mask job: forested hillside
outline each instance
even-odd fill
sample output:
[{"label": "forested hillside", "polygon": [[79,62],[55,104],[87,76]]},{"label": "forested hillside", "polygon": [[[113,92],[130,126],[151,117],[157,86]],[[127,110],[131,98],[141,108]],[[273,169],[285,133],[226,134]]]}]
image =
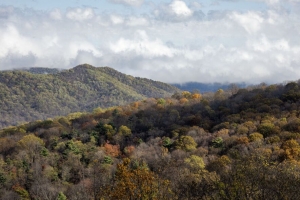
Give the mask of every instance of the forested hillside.
[{"label": "forested hillside", "polygon": [[[38,121],[4,129],[0,133],[0,199],[111,199],[116,200],[149,199],[178,199],[182,200],[199,199],[300,199],[300,193],[300,83],[292,82],[285,85],[262,85],[246,89],[226,91],[219,90],[213,94],[202,95],[198,93],[183,92],[174,94],[172,98],[151,98],[104,110],[99,109],[89,114],[77,113],[44,121]],[[65,78],[73,80],[71,76]]]},{"label": "forested hillside", "polygon": [[46,71],[41,68],[33,68],[28,70],[10,71],[4,71],[0,72],[0,127],[4,127],[10,125],[15,125],[21,122],[25,122],[57,116],[66,115],[69,113],[79,111],[91,111],[97,107],[105,108],[117,105],[121,105],[138,100],[144,99],[148,97],[163,97],[170,96],[179,89],[164,83],[142,78],[137,78],[123,74],[109,67],[102,67],[98,68],[88,65],[81,65],[72,69],[63,71],[47,69]]}]

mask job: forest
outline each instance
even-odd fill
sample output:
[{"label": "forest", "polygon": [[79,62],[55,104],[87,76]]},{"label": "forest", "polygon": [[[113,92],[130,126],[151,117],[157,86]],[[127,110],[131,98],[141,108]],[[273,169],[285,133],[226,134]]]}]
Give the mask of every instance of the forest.
[{"label": "forest", "polygon": [[35,199],[61,199],[137,200],[172,199],[189,200],[204,199],[208,200],[225,199],[300,199],[300,189],[300,82],[291,82],[284,84],[267,85],[263,84],[242,89],[232,87],[226,91],[221,89],[213,93],[202,94],[197,92],[175,92],[172,97],[160,98],[150,98],[104,109],[98,107],[89,113],[72,113],[66,116],[26,123],[22,125],[8,127],[0,131],[0,196],[1,200],[20,199],[24,200]]},{"label": "forest", "polygon": [[151,97],[163,97],[170,96],[179,89],[164,83],[143,78],[134,77],[123,74],[109,67],[94,67],[87,64],[83,64],[68,70],[63,70],[43,68],[35,68],[0,72],[0,129],[12,125],[16,125],[36,120],[51,118],[57,116],[63,116],[73,112],[79,112],[91,111],[97,107],[107,108],[113,106],[124,105],[131,102]]}]

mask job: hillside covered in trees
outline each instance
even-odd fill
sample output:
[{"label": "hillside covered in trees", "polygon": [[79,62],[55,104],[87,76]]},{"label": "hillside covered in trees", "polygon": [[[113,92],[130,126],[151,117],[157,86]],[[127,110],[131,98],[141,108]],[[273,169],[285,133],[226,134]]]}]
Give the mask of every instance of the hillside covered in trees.
[{"label": "hillside covered in trees", "polygon": [[72,112],[81,111],[91,111],[96,107],[106,108],[112,106],[121,105],[150,97],[163,97],[170,96],[179,89],[170,85],[160,82],[142,78],[137,78],[123,74],[109,67],[101,67],[97,68],[86,64],[87,65],[81,65],[69,70],[61,71],[54,69],[45,70],[41,68],[33,68],[28,70],[0,71],[0,127],[4,127],[10,125],[15,125],[21,122],[26,122],[41,119],[46,119],[50,117],[66,115]]},{"label": "hillside covered in trees", "polygon": [[284,85],[259,86],[245,89],[227,91],[219,90],[213,94],[202,95],[198,93],[183,92],[174,94],[171,98],[151,98],[104,110],[99,109],[90,114],[76,113],[63,117],[34,122],[0,130],[0,199],[112,199],[116,200],[143,199],[178,199],[182,200],[203,199],[300,199],[300,193],[300,83],[292,82]]}]

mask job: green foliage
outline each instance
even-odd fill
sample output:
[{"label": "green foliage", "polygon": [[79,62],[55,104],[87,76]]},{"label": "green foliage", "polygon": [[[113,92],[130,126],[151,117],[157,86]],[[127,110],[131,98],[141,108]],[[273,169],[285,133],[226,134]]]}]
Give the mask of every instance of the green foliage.
[{"label": "green foliage", "polygon": [[49,153],[48,149],[44,147],[43,149],[42,147],[40,154],[45,157],[49,155]]},{"label": "green foliage", "polygon": [[221,137],[217,137],[212,140],[212,145],[214,148],[218,148],[223,147],[223,139]]},{"label": "green foliage", "polygon": [[66,149],[66,151],[65,149],[66,153],[72,152],[73,153],[77,155],[80,154],[82,154],[84,149],[84,146],[81,141],[76,141],[71,140],[67,141],[65,145]]},{"label": "green foliage", "polygon": [[67,198],[64,194],[63,192],[60,192],[58,195],[56,200],[67,200]]},{"label": "green foliage", "polygon": [[106,164],[112,164],[113,162],[112,158],[109,156],[105,156],[103,162]]},{"label": "green foliage", "polygon": [[165,105],[166,103],[165,99],[161,98],[157,100],[157,104],[160,105]]},{"label": "green foliage", "polygon": [[162,143],[163,141],[163,146],[166,147],[170,147],[172,144],[172,140],[168,137],[164,137]]},{"label": "green foliage", "polygon": [[262,123],[259,127],[258,125],[258,132],[262,134],[265,137],[267,137],[274,134],[278,134],[278,130],[275,126],[275,125],[270,122],[266,122]]}]

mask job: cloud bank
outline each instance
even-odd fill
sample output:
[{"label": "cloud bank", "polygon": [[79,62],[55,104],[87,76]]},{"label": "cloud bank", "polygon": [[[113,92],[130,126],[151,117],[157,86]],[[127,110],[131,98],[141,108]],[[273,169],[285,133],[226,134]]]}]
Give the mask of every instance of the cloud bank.
[{"label": "cloud bank", "polygon": [[42,67],[70,68],[83,63],[87,63],[97,66],[109,66],[128,74],[171,83],[181,83],[189,81],[206,82],[219,82],[276,83],[288,80],[296,80],[300,78],[300,15],[299,2],[295,0],[288,0],[283,8],[280,1],[269,0],[256,2],[267,4],[266,9],[260,10],[250,9],[246,11],[217,9],[204,12],[205,7],[196,2],[176,0],[165,3],[150,4],[140,0],[110,0],[116,3],[132,6],[148,6],[149,12],[141,14],[122,14],[115,12],[100,12],[96,9],[91,7],[70,8],[66,10],[55,9],[47,11],[36,10],[28,8],[19,8],[11,6],[0,6],[0,70],[35,66]]}]

